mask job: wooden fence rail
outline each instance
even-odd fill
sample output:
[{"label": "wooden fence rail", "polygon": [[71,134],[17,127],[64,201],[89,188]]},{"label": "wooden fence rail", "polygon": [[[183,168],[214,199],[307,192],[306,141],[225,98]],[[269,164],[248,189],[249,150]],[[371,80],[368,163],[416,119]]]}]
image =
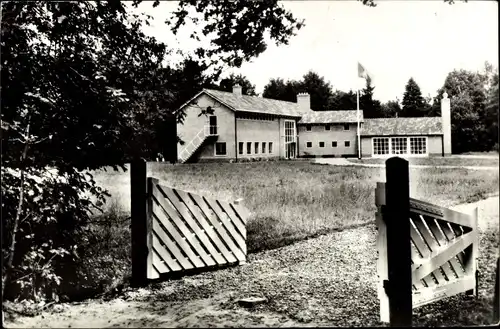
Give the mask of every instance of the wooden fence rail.
[{"label": "wooden fence rail", "polygon": [[239,201],[229,202],[205,197],[166,186],[157,179],[152,177],[146,178],[145,162],[139,162],[132,165],[131,173],[132,191],[132,222],[133,256],[132,263],[133,281],[138,285],[142,285],[150,279],[158,279],[161,274],[213,267],[224,265],[241,264],[245,263],[247,251],[246,246],[246,224],[249,212]]},{"label": "wooden fence rail", "polygon": [[378,230],[377,247],[379,256],[377,264],[379,279],[380,320],[396,326],[411,326],[412,309],[463,292],[470,294],[477,294],[477,267],[478,247],[477,208],[469,215],[409,197],[409,183],[408,162],[400,158],[392,158],[386,161],[386,175],[387,183],[377,183],[375,202],[377,206],[376,221]]}]

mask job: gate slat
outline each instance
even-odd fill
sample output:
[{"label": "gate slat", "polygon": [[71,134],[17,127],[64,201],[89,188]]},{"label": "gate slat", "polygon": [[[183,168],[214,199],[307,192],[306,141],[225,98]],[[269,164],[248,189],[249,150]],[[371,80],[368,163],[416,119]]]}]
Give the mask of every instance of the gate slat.
[{"label": "gate slat", "polygon": [[163,247],[158,239],[154,234],[153,236],[153,248],[172,271],[178,271],[182,270],[182,268],[176,260],[172,258],[167,250]]},{"label": "gate slat", "polygon": [[[446,246],[448,243],[448,239],[443,234],[439,228],[437,223],[436,222],[433,218],[429,218],[426,222],[429,228],[432,232],[438,242],[441,246]],[[451,271],[455,274],[453,277],[454,279],[463,277],[464,275],[463,271],[461,269],[456,257],[452,257],[448,262],[447,264],[450,268]]]},{"label": "gate slat", "polygon": [[158,279],[160,276],[160,274],[155,267],[154,264],[150,264],[152,265],[148,268],[148,272],[147,277],[149,279]]},{"label": "gate slat", "polygon": [[[171,232],[172,235],[177,242],[177,245],[169,238],[165,233],[163,229],[154,217],[153,224],[153,229],[156,234],[172,253],[176,258],[184,269],[191,269],[194,267],[198,267],[198,268],[203,266],[202,262],[195,257],[195,259],[190,261],[190,258],[184,257],[178,246],[183,249],[186,254],[186,244],[186,242],[182,240],[176,232]],[[166,227],[167,231],[171,226],[167,220],[161,223]],[[190,250],[189,246],[187,246],[187,249]]]},{"label": "gate slat", "polygon": [[247,221],[250,216],[250,213],[248,209],[244,206],[240,204],[232,203],[231,204],[232,207],[239,216],[244,224],[245,226],[247,223]]},{"label": "gate slat", "polygon": [[166,273],[170,272],[170,269],[165,265],[163,261],[157,253],[153,251],[152,257],[154,266],[160,274],[161,273]]},{"label": "gate slat", "polygon": [[453,296],[470,289],[473,289],[475,285],[475,278],[471,276],[466,276],[457,280],[441,285],[437,286],[433,288],[423,288],[421,292],[413,295],[413,308],[419,307],[440,300],[444,298]]},{"label": "gate slat", "polygon": [[[428,258],[430,252],[427,246],[423,241],[416,230],[413,226],[414,225],[410,225],[410,229],[411,239],[413,242],[418,251],[422,256],[423,259]],[[439,279],[442,278],[443,281],[445,279],[440,272],[437,273],[433,273],[429,276],[422,279],[428,287],[432,287],[436,285],[434,279],[431,275],[435,275],[437,276],[441,275],[440,277],[436,279],[439,283]]]},{"label": "gate slat", "polygon": [[[196,267],[201,267],[205,266],[205,265],[198,256],[193,251],[190,245],[188,240],[183,238],[177,231],[172,224],[168,218],[164,218],[168,215],[163,207],[154,202],[153,205],[154,213],[160,221],[167,231],[174,239],[177,244],[182,250],[191,263]],[[158,224],[155,228],[155,232],[162,238],[166,235],[162,228]],[[162,199],[161,202],[165,203]],[[177,257],[179,255],[174,255]],[[164,235],[160,235],[160,233]]]},{"label": "gate slat", "polygon": [[[456,236],[455,234],[447,224],[448,223],[442,220],[436,220],[438,226],[440,227],[448,241],[449,242],[453,240]],[[463,272],[462,268],[464,263],[464,257],[462,253],[459,253],[455,256],[458,260],[458,267],[454,267],[455,272]]]},{"label": "gate slat", "polygon": [[226,260],[212,244],[206,235],[208,235],[213,242],[221,249],[220,246],[221,242],[220,241],[208,224],[206,220],[197,208],[197,207],[192,201],[188,193],[180,190],[176,190],[176,192],[179,196],[187,208],[193,215],[194,221],[201,225],[201,226],[205,232],[201,231],[195,232],[195,233],[199,234],[200,239],[205,245],[208,250],[215,259],[218,264],[226,264]]},{"label": "gate slat", "polygon": [[229,231],[230,235],[236,242],[243,253],[246,254],[246,246],[245,241],[240,235],[234,228],[230,220],[229,216],[225,213],[223,211],[218,204],[218,203],[213,200],[209,199],[205,199],[209,205],[215,212],[228,231]]},{"label": "gate slat", "polygon": [[[186,207],[174,192],[174,189],[159,185],[157,185],[158,190],[163,192],[179,213],[180,217],[167,203],[168,209],[167,211],[178,227],[200,256],[207,266],[214,266],[216,263],[212,256],[206,252],[204,248],[199,243],[205,244],[209,243],[206,237],[197,225],[193,221],[192,217]],[[183,223],[186,222],[194,233],[194,237],[187,226]]]},{"label": "gate slat", "polygon": [[[419,255],[417,250],[414,248],[416,248],[412,243],[411,254],[412,266],[412,270],[422,263],[423,258]],[[413,284],[413,285],[415,288],[416,289],[424,288],[425,286],[423,280],[422,280],[417,283]]]},{"label": "gate slat", "polygon": [[434,253],[429,261],[425,263],[420,267],[413,273],[412,280],[415,281],[420,279],[435,270],[435,268],[440,266],[445,263],[453,256],[458,252],[465,249],[467,247],[473,242],[476,235],[475,231],[463,235],[458,238],[444,250],[438,253]]},{"label": "gate slat", "polygon": [[237,247],[229,236],[228,231],[224,227],[218,220],[214,211],[211,210],[202,197],[198,195],[192,194],[193,199],[194,199],[202,211],[209,220],[214,228],[216,229],[220,236],[228,247],[230,252],[233,254],[227,255],[230,262],[234,262],[239,260],[243,262],[246,258],[245,254]]},{"label": "gate slat", "polygon": [[[440,250],[440,245],[425,226],[424,221],[426,220],[420,215],[412,214],[412,218],[413,222],[417,228],[424,239],[426,243],[433,253],[434,252]],[[448,279],[443,277],[443,281],[453,280],[455,277],[454,273],[447,267],[445,262],[445,264],[439,268],[441,268]],[[438,267],[437,271],[441,272]],[[446,282],[437,282],[440,283],[444,283]]]},{"label": "gate slat", "polygon": [[236,227],[243,238],[246,238],[246,230],[245,225],[234,211],[230,205],[230,204],[224,201],[219,201],[219,203],[224,211],[229,217],[231,221]]}]

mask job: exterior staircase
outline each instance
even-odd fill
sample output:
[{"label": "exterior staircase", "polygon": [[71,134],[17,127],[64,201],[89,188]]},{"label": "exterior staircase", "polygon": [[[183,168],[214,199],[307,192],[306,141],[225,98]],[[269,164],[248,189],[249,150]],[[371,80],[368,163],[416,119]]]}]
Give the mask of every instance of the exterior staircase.
[{"label": "exterior staircase", "polygon": [[190,142],[186,144],[179,154],[178,160],[180,163],[184,163],[188,161],[197,150],[204,144],[206,140],[213,136],[218,136],[217,130],[218,126],[205,125]]}]

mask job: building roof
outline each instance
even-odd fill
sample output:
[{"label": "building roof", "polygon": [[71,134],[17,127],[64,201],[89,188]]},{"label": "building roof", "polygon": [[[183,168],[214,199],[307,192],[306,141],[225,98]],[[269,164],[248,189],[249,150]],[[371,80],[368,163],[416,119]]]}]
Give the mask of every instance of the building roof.
[{"label": "building roof", "polygon": [[441,117],[419,117],[417,118],[383,118],[365,119],[364,124],[361,131],[361,135],[366,136],[406,135],[439,135],[443,134]]},{"label": "building roof", "polygon": [[[327,111],[312,111],[312,110],[303,114],[299,124],[317,124],[340,123],[357,123],[357,110],[349,110]],[[364,111],[360,110],[360,122],[363,122],[363,112]]]},{"label": "building roof", "polygon": [[308,110],[304,111],[297,103],[271,99],[264,98],[256,96],[238,95],[231,92],[218,91],[218,90],[205,89],[201,92],[211,96],[234,111],[239,112],[247,112],[260,113],[292,117],[301,117]]}]

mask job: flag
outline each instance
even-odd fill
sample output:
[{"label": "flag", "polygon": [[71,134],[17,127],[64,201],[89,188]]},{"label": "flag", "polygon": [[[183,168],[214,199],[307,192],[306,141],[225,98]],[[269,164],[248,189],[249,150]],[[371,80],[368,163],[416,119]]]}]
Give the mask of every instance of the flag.
[{"label": "flag", "polygon": [[372,79],[371,78],[368,73],[362,65],[358,62],[358,77],[368,79],[368,78]]}]

